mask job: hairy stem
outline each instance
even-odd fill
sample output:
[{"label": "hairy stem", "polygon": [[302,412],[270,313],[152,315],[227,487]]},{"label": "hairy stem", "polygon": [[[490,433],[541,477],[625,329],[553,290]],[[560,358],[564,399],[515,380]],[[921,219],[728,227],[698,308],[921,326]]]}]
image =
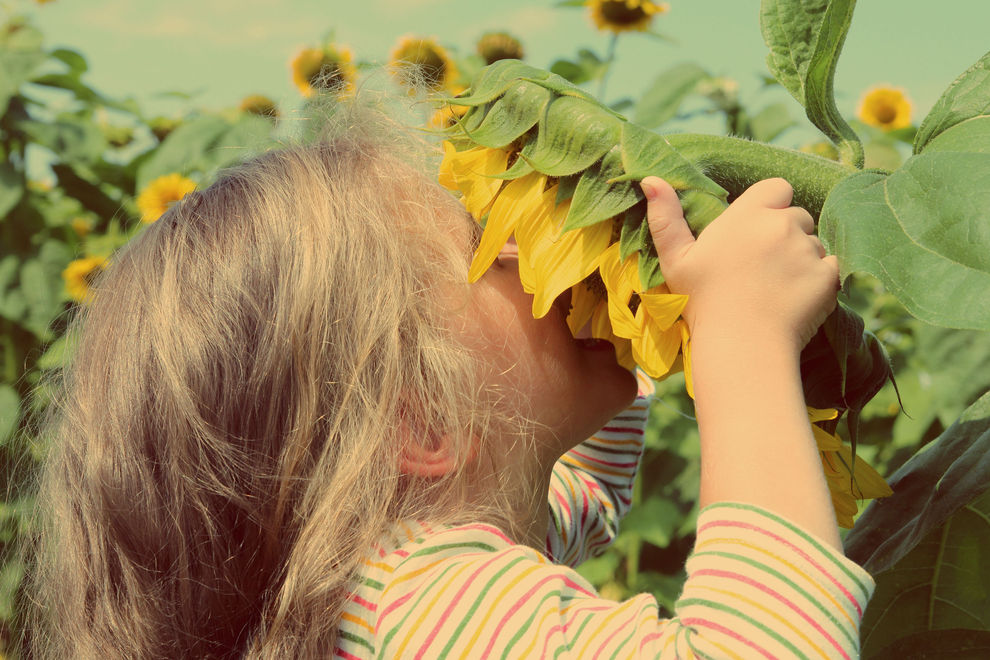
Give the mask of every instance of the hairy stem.
[{"label": "hairy stem", "polygon": [[697,134],[669,134],[664,136],[679,153],[702,168],[705,174],[725,188],[732,197],[739,195],[749,186],[762,179],[780,177],[789,181],[794,189],[794,204],[806,209],[817,219],[829,191],[843,178],[858,171],[855,167],[843,164],[815,155],[740,138]]}]

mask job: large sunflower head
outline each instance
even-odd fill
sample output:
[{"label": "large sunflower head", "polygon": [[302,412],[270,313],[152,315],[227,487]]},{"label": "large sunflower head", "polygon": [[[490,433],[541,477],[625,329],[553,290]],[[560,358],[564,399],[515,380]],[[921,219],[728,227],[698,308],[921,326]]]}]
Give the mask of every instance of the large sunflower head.
[{"label": "large sunflower head", "polygon": [[485,61],[487,65],[503,59],[524,59],[524,50],[519,40],[504,32],[490,32],[483,35],[477,43],[477,52]]},{"label": "large sunflower head", "polygon": [[62,274],[67,292],[71,299],[77,302],[84,302],[89,298],[91,284],[97,275],[107,267],[108,261],[105,257],[92,256],[74,260],[67,265]]},{"label": "large sunflower head", "polygon": [[196,184],[191,180],[176,173],[159,177],[149,183],[139,195],[136,202],[141,214],[141,222],[150,223],[155,221],[168,210],[171,205],[177,202],[196,188]]},{"label": "large sunflower head", "polygon": [[648,29],[655,15],[662,14],[669,10],[669,5],[665,3],[659,3],[648,0],[588,0],[587,4],[593,21],[599,30],[617,33],[628,31],[644,31]]},{"label": "large sunflower head", "polygon": [[289,61],[293,81],[304,97],[310,98],[320,90],[335,93],[345,93],[353,90],[357,75],[353,60],[353,53],[348,47],[328,45],[322,48],[303,48]]},{"label": "large sunflower head", "polygon": [[403,36],[390,53],[389,67],[399,82],[413,90],[420,88],[435,91],[451,88],[459,75],[454,63],[447,51],[432,38],[422,38]]},{"label": "large sunflower head", "polygon": [[910,126],[911,122],[912,103],[905,93],[903,89],[887,86],[875,86],[864,93],[860,99],[857,111],[857,117],[866,124],[886,130],[894,130]]}]

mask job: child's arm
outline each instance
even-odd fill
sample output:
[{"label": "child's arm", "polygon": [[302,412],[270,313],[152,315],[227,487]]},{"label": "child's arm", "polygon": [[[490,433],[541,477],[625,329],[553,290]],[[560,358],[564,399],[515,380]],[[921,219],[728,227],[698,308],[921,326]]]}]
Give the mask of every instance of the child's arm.
[{"label": "child's arm", "polygon": [[783,179],[761,181],[745,192],[695,240],[686,223],[675,191],[665,182],[652,176],[642,183],[648,202],[648,218],[664,275],[670,290],[690,296],[684,315],[691,330],[694,391],[702,449],[701,506],[724,501],[748,503],[782,515],[837,548],[841,547],[832,505],[806,411],[799,370],[799,353],[834,306],[839,283],[836,257],[826,257],[808,212],[790,206],[793,190]]},{"label": "child's arm", "polygon": [[[558,563],[574,566],[602,552],[617,535],[620,521],[631,505],[633,485],[643,450],[643,435],[649,411],[649,399],[643,389],[645,374],[641,379],[640,393],[630,406],[596,434],[562,456],[553,467],[548,495],[549,519],[546,547],[546,554]],[[650,394],[653,386],[649,383]]]}]

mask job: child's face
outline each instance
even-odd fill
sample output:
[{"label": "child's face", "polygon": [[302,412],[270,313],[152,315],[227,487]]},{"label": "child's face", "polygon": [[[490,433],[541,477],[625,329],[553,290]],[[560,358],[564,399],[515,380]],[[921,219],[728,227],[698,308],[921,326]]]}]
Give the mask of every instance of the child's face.
[{"label": "child's face", "polygon": [[[559,297],[546,316],[535,320],[532,315],[532,296],[523,290],[518,273],[518,258],[515,244],[509,243],[489,270],[471,287],[470,302],[464,311],[463,331],[465,344],[490,356],[490,382],[506,393],[507,403],[536,422],[539,445],[543,458],[551,461],[598,430],[631,403],[636,393],[635,376],[617,364],[612,344],[599,340],[574,338],[566,323],[569,304],[569,291]],[[470,216],[465,216],[473,234],[478,228]]]}]

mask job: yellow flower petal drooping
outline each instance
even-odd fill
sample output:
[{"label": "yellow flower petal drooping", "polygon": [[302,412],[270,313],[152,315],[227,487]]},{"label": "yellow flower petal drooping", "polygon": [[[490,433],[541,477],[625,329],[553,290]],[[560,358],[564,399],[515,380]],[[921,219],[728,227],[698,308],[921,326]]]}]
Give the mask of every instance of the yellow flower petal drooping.
[{"label": "yellow flower petal drooping", "polygon": [[831,433],[820,427],[816,422],[835,419],[838,415],[837,409],[818,409],[807,407],[809,419],[820,454],[824,471],[839,525],[846,528],[853,527],[854,517],[858,511],[858,500],[885,497],[892,494],[892,490],[880,474],[859,456],[853,457],[852,452],[835,433]]},{"label": "yellow flower petal drooping", "polygon": [[893,130],[907,127],[911,125],[912,104],[903,89],[886,86],[875,86],[864,93],[860,99],[857,111],[857,117],[865,123],[886,130]]},{"label": "yellow flower petal drooping", "polygon": [[676,324],[687,301],[687,295],[671,294],[664,284],[645,292],[640,282],[638,263],[639,255],[635,252],[625,259],[621,260],[619,243],[614,243],[600,257],[599,271],[608,293],[608,312],[612,330],[618,336],[630,339],[634,360],[651,378],[660,379],[670,372],[687,336],[686,327]]},{"label": "yellow flower petal drooping", "polygon": [[159,177],[150,182],[140,194],[136,201],[138,207],[141,213],[141,222],[150,223],[155,221],[168,210],[171,205],[177,202],[196,188],[196,184],[191,180],[176,173]]},{"label": "yellow flower petal drooping", "polygon": [[545,192],[541,206],[550,212],[535,215],[518,225],[514,235],[518,246],[521,277],[531,278],[529,283],[524,280],[524,288],[534,295],[532,312],[535,319],[546,315],[556,298],[595,271],[601,254],[609,244],[612,233],[611,223],[607,222],[563,232],[562,227],[570,208],[570,200],[556,204],[557,186],[553,186]]},{"label": "yellow flower petal drooping", "polygon": [[389,66],[398,81],[412,91],[419,88],[435,91],[451,88],[459,75],[454,63],[447,51],[432,38],[418,38],[404,35],[398,42],[391,52]]},{"label": "yellow flower petal drooping", "polygon": [[[464,116],[468,110],[468,106],[458,105],[454,103],[444,102],[433,114],[429,122],[430,127],[436,129],[445,129],[454,126],[460,118]],[[466,89],[462,86],[458,86],[451,90],[454,96],[461,93]]]},{"label": "yellow flower petal drooping", "polygon": [[353,60],[353,53],[348,47],[328,45],[322,48],[304,48],[297,52],[290,62],[290,67],[293,82],[304,97],[309,98],[321,90],[339,94],[353,91],[357,75]]},{"label": "yellow flower petal drooping", "polygon": [[61,274],[68,294],[75,302],[85,302],[89,297],[91,283],[97,274],[107,267],[108,263],[107,258],[94,256],[74,260],[68,264]]},{"label": "yellow flower petal drooping", "polygon": [[475,219],[480,220],[484,215],[501,188],[504,181],[493,176],[500,174],[506,170],[509,155],[506,150],[477,147],[458,152],[450,142],[443,142],[444,156],[440,166],[439,182],[448,189],[462,194],[462,201],[469,212]]},{"label": "yellow flower petal drooping", "polygon": [[520,222],[528,222],[536,214],[548,212],[544,192],[547,176],[534,172],[511,181],[501,190],[493,203],[487,219],[481,241],[472,261],[469,272],[469,282],[476,282],[491,265]]},{"label": "yellow flower petal drooping", "polygon": [[504,32],[490,32],[483,35],[477,43],[477,52],[485,61],[487,65],[503,59],[524,59],[524,50],[519,40]]},{"label": "yellow flower petal drooping", "polygon": [[278,118],[279,114],[277,106],[273,100],[266,96],[259,94],[252,94],[243,98],[239,104],[239,110],[244,112],[274,119]]},{"label": "yellow flower petal drooping", "polygon": [[665,3],[659,3],[648,0],[588,0],[587,4],[593,22],[599,30],[617,33],[628,31],[644,31],[648,29],[655,15],[663,14],[669,10],[669,5]]}]

